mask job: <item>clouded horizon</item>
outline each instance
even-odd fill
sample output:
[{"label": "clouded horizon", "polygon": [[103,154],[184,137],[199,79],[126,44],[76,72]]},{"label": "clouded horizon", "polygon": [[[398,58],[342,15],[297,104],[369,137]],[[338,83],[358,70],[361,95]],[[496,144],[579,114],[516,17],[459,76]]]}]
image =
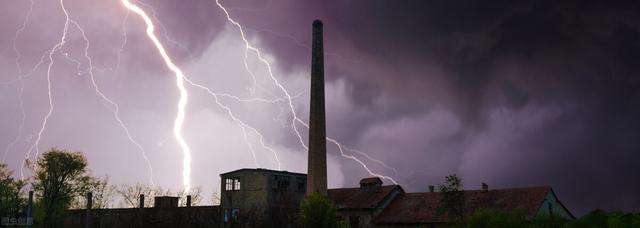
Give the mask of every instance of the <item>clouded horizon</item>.
[{"label": "clouded horizon", "polygon": [[[293,106],[301,119],[308,121],[311,24],[315,18],[324,22],[327,135],[384,162],[395,171],[356,153],[374,172],[394,177],[407,192],[425,191],[427,186],[442,183],[446,174],[457,173],[462,177],[465,189],[478,189],[483,181],[491,188],[501,188],[549,185],[573,214],[580,215],[594,209],[640,211],[640,141],[637,136],[640,129],[640,22],[639,4],[598,1],[490,1],[297,1],[241,1],[221,1],[232,17],[242,25],[248,39],[272,65],[274,75],[293,97]],[[157,24],[156,33],[176,63],[190,79],[218,93],[232,94],[244,99],[263,98],[277,101],[271,103],[258,100],[239,102],[224,96],[218,101],[231,109],[235,116],[263,134],[263,142],[277,154],[261,146],[260,137],[231,118],[204,90],[187,85],[190,97],[183,134],[192,149],[192,182],[209,196],[221,186],[218,174],[241,168],[278,168],[278,158],[284,170],[306,173],[306,153],[291,128],[292,115],[282,93],[270,79],[265,65],[250,51],[246,60],[253,76],[244,69],[245,47],[239,32],[213,0],[173,1],[147,0],[138,2]],[[145,35],[145,24],[136,14],[129,14],[119,1],[64,0],[69,16],[83,28],[90,42],[89,51],[97,84],[102,92],[119,105],[119,115],[150,160],[156,184],[177,190],[182,184],[182,155],[172,133],[178,98],[175,79]],[[114,117],[114,108],[96,95],[88,73],[89,61],[84,56],[85,43],[79,30],[71,25],[64,48],[54,53],[51,75],[54,110],[40,141],[40,152],[53,146],[86,153],[92,174],[99,176],[108,175],[115,184],[148,182],[150,172],[140,150],[128,138]],[[48,108],[46,73],[49,62],[47,54],[40,66],[30,73],[47,51],[60,41],[65,19],[58,1],[34,1],[33,11],[24,29],[20,30],[29,9],[30,1],[12,0],[0,2],[0,123],[0,156],[19,174],[20,165],[36,137]],[[336,147],[328,143],[329,187],[355,187],[359,179],[369,175],[360,164],[340,156]],[[22,97],[25,123],[20,133],[21,114],[19,73],[25,74]],[[298,126],[306,143],[306,128]]]}]

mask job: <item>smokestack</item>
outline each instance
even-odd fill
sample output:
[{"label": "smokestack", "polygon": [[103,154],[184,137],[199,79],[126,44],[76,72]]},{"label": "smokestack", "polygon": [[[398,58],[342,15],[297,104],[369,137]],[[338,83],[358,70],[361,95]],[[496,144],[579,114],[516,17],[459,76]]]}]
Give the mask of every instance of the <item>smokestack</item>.
[{"label": "smokestack", "polygon": [[325,118],[324,86],[323,43],[323,23],[319,20],[313,21],[312,46],[311,75],[310,104],[309,137],[308,158],[307,195],[314,192],[318,192],[323,195],[327,195],[326,141]]}]

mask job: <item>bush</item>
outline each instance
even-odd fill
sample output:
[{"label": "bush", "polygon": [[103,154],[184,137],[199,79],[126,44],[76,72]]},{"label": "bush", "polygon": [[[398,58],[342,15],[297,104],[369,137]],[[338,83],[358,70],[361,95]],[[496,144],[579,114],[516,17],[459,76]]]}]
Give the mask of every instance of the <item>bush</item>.
[{"label": "bush", "polygon": [[302,227],[311,228],[327,228],[348,227],[348,224],[342,221],[338,221],[337,216],[337,210],[331,201],[325,196],[318,193],[312,193],[303,200],[300,207],[300,223]]},{"label": "bush", "polygon": [[473,213],[469,215],[465,218],[464,223],[461,227],[472,228],[496,228],[527,227],[528,223],[524,216],[522,214],[514,212],[506,212],[497,210],[487,209],[478,209]]}]

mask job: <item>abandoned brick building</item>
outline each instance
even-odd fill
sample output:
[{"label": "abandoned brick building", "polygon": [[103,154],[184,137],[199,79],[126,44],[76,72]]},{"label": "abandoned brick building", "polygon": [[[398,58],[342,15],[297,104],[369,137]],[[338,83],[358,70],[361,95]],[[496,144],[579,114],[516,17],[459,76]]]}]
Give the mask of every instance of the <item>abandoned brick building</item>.
[{"label": "abandoned brick building", "polygon": [[[298,207],[305,194],[304,188],[308,175],[281,171],[262,169],[241,169],[220,175],[223,181],[221,193],[221,206],[224,227],[231,227],[238,224],[251,227],[273,223],[268,219],[276,219],[280,227],[294,227]],[[411,227],[425,225],[436,225],[448,222],[447,216],[437,214],[442,196],[440,192],[431,191],[427,192],[406,193],[400,185],[386,185],[377,177],[361,179],[359,187],[327,189],[327,196],[337,206],[339,219],[345,220],[353,227]],[[547,186],[537,187],[498,189],[490,189],[485,183],[480,190],[465,190],[465,211],[471,212],[479,208],[487,208],[508,211],[517,211],[522,213],[529,219],[539,216],[553,214],[566,219],[574,219],[573,215],[569,211],[558,199],[552,188]]]},{"label": "abandoned brick building", "polygon": [[[64,227],[297,227],[296,223],[300,204],[306,194],[317,193],[327,196],[336,206],[339,218],[346,221],[353,227],[412,227],[421,226],[434,227],[449,221],[447,217],[437,212],[441,205],[442,194],[430,187],[428,192],[407,193],[400,185],[384,185],[381,179],[374,177],[360,179],[359,187],[327,189],[326,141],[325,122],[322,23],[316,19],[313,24],[309,134],[308,167],[307,174],[265,169],[241,169],[221,174],[220,206],[194,206],[178,207],[178,199],[174,197],[157,197],[153,208],[146,208],[142,205],[138,208],[71,210],[64,222]],[[561,202],[549,186],[538,187],[500,189],[489,189],[485,183],[480,190],[464,190],[465,203],[464,208],[466,212],[472,212],[480,207],[508,211],[519,211],[530,219],[536,216],[554,214],[569,220],[575,218]]]}]

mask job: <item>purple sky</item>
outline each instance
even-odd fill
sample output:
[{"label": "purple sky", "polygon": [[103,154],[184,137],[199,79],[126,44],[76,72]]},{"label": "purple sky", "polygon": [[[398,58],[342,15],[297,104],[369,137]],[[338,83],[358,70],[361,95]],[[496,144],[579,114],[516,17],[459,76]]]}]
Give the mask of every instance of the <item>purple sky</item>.
[{"label": "purple sky", "polygon": [[[492,188],[551,185],[565,205],[579,216],[593,209],[640,211],[640,141],[637,136],[640,131],[640,22],[639,6],[585,1],[542,2],[536,1],[402,1],[222,1],[232,17],[243,25],[250,43],[259,48],[271,64],[274,75],[291,94],[297,115],[307,121],[311,30],[312,19],[324,20],[328,135],[395,168],[398,173],[356,153],[374,172],[394,177],[408,191],[423,191],[444,181],[444,176],[455,172],[463,178],[466,189],[478,189],[483,181]],[[119,114],[134,138],[144,148],[153,168],[155,182],[165,188],[181,188],[182,156],[172,132],[178,98],[175,79],[145,35],[142,19],[126,10],[118,0],[106,1],[64,0],[69,16],[83,28],[90,42],[88,52],[92,60],[96,82],[103,93],[119,105]],[[113,107],[99,97],[92,86],[81,32],[71,25],[65,45],[52,55],[51,81],[54,110],[40,141],[40,151],[54,146],[86,153],[94,176],[108,175],[115,184],[148,182],[150,172],[139,149],[128,138],[113,116]],[[33,12],[22,31],[30,0],[0,1],[0,108],[0,155],[11,168],[17,170],[37,135],[48,108],[46,75],[48,54],[41,65],[28,75],[44,54],[61,39],[65,18],[58,1],[33,0]],[[279,99],[285,96],[269,78],[265,67],[251,51],[246,62],[256,77],[256,84],[243,65],[245,50],[238,29],[230,24],[214,0],[170,1],[142,1],[148,14],[154,8],[158,36],[187,77],[218,92],[245,98]],[[202,187],[207,196],[219,189],[219,173],[247,167],[278,168],[273,153],[261,146],[259,137],[248,128],[241,128],[206,92],[189,85],[190,100],[183,133],[193,152],[192,185]],[[265,144],[276,151],[284,170],[306,173],[306,154],[290,127],[292,115],[286,102],[240,102],[221,97],[220,102],[230,108],[235,116],[263,134]],[[368,173],[355,161],[340,157],[335,146],[328,144],[329,182],[331,187],[353,186]],[[21,113],[19,72],[25,73],[22,97],[25,122],[20,133]]]}]

